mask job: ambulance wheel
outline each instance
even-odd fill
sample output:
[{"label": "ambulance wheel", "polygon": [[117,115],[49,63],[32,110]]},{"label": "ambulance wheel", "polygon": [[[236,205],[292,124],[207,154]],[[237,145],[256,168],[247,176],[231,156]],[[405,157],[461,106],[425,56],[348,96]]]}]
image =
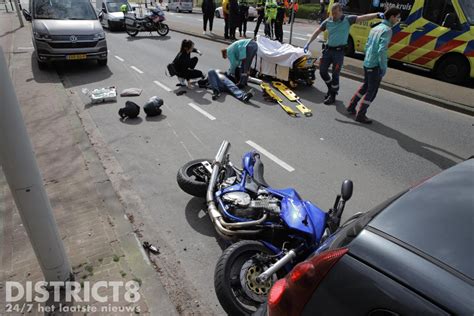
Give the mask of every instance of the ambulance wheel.
[{"label": "ambulance wheel", "polygon": [[442,59],[438,64],[436,68],[436,75],[440,80],[445,81],[451,83],[461,83],[467,79],[469,72],[470,67],[466,59],[462,56],[450,55]]},{"label": "ambulance wheel", "polygon": [[351,57],[355,55],[355,49],[354,42],[351,36],[349,36],[348,44],[345,49],[345,56],[347,56]]}]

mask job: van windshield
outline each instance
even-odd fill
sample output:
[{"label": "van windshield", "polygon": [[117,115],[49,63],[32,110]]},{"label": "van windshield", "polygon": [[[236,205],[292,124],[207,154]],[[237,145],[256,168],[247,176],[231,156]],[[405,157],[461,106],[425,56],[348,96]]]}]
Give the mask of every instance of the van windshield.
[{"label": "van windshield", "polygon": [[471,0],[460,0],[459,2],[468,21],[471,25],[474,25],[474,2]]},{"label": "van windshield", "polygon": [[125,4],[128,8],[128,11],[131,11],[129,7],[127,2],[125,1],[114,1],[112,2],[107,2],[107,6],[108,12],[121,12],[120,7]]},{"label": "van windshield", "polygon": [[44,19],[67,20],[96,20],[97,16],[89,0],[34,0],[33,17],[36,19]]}]

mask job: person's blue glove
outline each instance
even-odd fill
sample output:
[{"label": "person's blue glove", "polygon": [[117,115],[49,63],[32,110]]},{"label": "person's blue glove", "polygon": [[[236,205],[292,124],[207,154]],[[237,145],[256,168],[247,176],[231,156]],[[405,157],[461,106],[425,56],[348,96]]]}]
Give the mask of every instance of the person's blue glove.
[{"label": "person's blue glove", "polygon": [[381,19],[385,19],[385,17],[384,13],[379,13],[378,12],[377,17]]},{"label": "person's blue glove", "polygon": [[380,72],[380,78],[383,78],[384,77],[386,73],[386,69],[382,69],[381,67]]},{"label": "person's blue glove", "polygon": [[304,53],[307,53],[309,48],[309,43],[305,44],[303,50],[304,48]]}]

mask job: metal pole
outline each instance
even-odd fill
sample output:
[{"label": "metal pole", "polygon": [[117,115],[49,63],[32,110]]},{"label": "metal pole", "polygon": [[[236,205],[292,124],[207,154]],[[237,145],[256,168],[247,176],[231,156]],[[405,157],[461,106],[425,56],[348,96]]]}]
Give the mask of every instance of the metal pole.
[{"label": "metal pole", "polygon": [[15,9],[16,9],[19,20],[21,27],[24,27],[24,23],[21,14],[22,16],[22,13],[20,9],[19,8],[18,4],[18,0],[13,0],[15,5]]},{"label": "metal pole", "polygon": [[292,0],[291,3],[292,1],[291,16],[291,23],[290,30],[289,43],[291,46],[292,42],[293,25],[294,23],[294,8],[295,2],[298,0]]},{"label": "metal pole", "polygon": [[2,97],[0,121],[0,163],[21,218],[46,281],[66,281],[71,279],[72,270],[56,225],[49,199],[46,193],[43,182],[28,135],[8,69],[3,51],[0,46],[0,93]]}]

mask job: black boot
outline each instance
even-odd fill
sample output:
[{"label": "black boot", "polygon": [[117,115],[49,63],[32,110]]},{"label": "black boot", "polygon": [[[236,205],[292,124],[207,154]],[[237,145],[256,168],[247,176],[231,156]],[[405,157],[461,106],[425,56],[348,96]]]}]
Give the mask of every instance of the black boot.
[{"label": "black boot", "polygon": [[212,100],[216,100],[218,99],[220,95],[220,91],[218,90],[213,90],[212,99]]},{"label": "black boot", "polygon": [[348,105],[350,106],[346,108],[346,111],[351,115],[355,115],[357,112],[355,108],[356,107],[352,105]]},{"label": "black boot", "polygon": [[327,105],[331,105],[335,103],[336,99],[336,93],[332,92],[331,91],[327,99],[325,99],[324,104]]},{"label": "black boot", "polygon": [[356,116],[355,120],[358,122],[359,122],[363,124],[372,124],[372,120],[371,120],[364,114],[360,114]]}]

